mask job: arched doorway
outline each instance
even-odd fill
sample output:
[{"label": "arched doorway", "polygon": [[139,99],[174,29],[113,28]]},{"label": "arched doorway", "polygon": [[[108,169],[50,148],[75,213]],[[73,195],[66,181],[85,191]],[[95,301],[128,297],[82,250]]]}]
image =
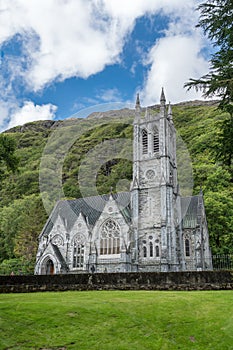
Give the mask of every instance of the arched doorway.
[{"label": "arched doorway", "polygon": [[49,259],[46,264],[45,270],[46,274],[47,275],[53,275],[54,273],[54,264],[52,260],[50,259]]}]

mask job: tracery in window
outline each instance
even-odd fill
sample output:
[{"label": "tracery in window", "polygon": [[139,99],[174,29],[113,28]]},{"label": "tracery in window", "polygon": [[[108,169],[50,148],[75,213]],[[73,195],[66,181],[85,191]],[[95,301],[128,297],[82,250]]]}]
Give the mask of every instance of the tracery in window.
[{"label": "tracery in window", "polygon": [[63,238],[59,235],[55,235],[52,239],[52,243],[57,246],[63,246],[64,244]]},{"label": "tracery in window", "polygon": [[109,218],[103,225],[101,229],[100,236],[100,255],[120,254],[120,228],[118,224],[113,220]]},{"label": "tracery in window", "polygon": [[85,238],[82,234],[78,234],[76,235],[75,235],[72,243],[73,247],[73,267],[76,268],[82,268],[84,267],[85,249]]},{"label": "tracery in window", "polygon": [[158,153],[159,151],[159,136],[158,129],[155,127],[153,131],[153,151],[154,153]]},{"label": "tracery in window", "polygon": [[82,244],[77,244],[75,241],[73,248],[73,267],[82,268],[83,268],[84,264],[84,245]]},{"label": "tracery in window", "polygon": [[148,134],[147,130],[143,129],[142,132],[142,152],[143,154],[147,154],[148,152]]},{"label": "tracery in window", "polygon": [[142,240],[142,257],[145,258],[158,258],[160,255],[160,251],[159,244],[158,246],[159,241],[157,238],[155,241],[155,237],[151,235],[146,239]]}]

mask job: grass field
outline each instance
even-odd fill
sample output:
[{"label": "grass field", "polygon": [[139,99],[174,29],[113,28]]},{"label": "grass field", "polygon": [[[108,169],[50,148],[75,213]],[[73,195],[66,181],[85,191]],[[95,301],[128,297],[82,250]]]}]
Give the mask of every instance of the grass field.
[{"label": "grass field", "polygon": [[57,292],[18,294],[0,294],[0,349],[41,349],[45,350],[56,349],[77,349],[120,350],[169,349],[222,350],[233,349],[233,291],[172,292],[144,291],[102,291],[95,292]]}]

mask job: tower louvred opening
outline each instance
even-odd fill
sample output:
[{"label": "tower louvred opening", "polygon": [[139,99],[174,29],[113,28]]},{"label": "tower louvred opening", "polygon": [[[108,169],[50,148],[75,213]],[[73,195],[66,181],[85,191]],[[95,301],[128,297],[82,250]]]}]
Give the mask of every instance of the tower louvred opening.
[{"label": "tower louvred opening", "polygon": [[154,153],[158,153],[159,151],[159,134],[157,128],[154,130],[153,139],[153,151]]},{"label": "tower louvred opening", "polygon": [[147,154],[148,152],[148,134],[146,130],[144,128],[142,131],[142,152],[143,154]]}]

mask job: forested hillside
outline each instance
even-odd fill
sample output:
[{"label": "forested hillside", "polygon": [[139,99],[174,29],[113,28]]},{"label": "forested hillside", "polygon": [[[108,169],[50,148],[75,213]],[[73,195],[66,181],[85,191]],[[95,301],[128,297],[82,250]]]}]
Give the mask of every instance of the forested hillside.
[{"label": "forested hillside", "polygon": [[[39,184],[39,173],[47,176],[47,185],[51,191],[49,201],[51,210],[55,200],[62,198],[76,198],[84,195],[94,195],[92,187],[88,184],[94,180],[88,177],[92,173],[87,171],[85,180],[80,189],[80,163],[85,170],[86,158],[95,157],[94,148],[98,153],[98,146],[103,151],[105,146],[116,150],[117,143],[111,140],[132,140],[132,125],[133,111],[126,110],[92,114],[86,119],[72,119],[65,121],[44,121],[31,123],[6,131],[17,143],[17,155],[19,159],[18,173],[13,174],[8,172],[6,168],[1,168],[0,201],[0,273],[8,272],[21,266],[22,272],[33,271],[37,246],[37,238],[48,216],[48,205],[45,210],[39,191],[45,191],[47,187]],[[219,157],[219,141],[221,137],[221,125],[226,118],[226,114],[218,110],[214,103],[185,103],[173,106],[173,120],[178,132],[188,149],[192,163],[194,179],[193,193],[197,194],[203,188],[211,245],[213,253],[233,253],[233,168],[223,163]],[[124,154],[119,148],[118,155],[102,162],[94,179],[98,194],[109,193],[111,187],[113,191],[129,190],[132,171],[132,164],[130,156],[130,150]],[[55,194],[55,173],[51,169],[56,167],[56,157],[48,159],[48,168],[40,169],[41,158],[45,159],[47,155],[44,149],[49,143],[51,151],[54,147],[54,153],[63,152],[64,163],[62,163],[61,186],[63,191],[58,199]],[[66,143],[68,139],[76,141],[68,147]],[[150,108],[150,114],[155,113],[157,106]],[[43,199],[47,195],[43,192]]]}]

